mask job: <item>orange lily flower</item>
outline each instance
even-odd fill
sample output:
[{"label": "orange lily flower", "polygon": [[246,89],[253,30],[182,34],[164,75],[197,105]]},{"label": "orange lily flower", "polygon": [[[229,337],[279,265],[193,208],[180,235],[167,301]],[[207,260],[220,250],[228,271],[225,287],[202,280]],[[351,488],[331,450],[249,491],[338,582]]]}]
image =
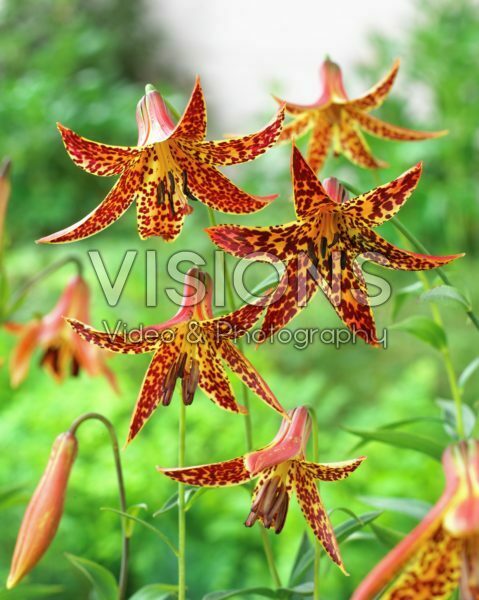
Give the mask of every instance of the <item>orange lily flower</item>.
[{"label": "orange lily flower", "polygon": [[373,315],[368,301],[366,282],[356,259],[361,255],[385,267],[410,271],[431,269],[449,262],[462,255],[432,256],[409,252],[392,245],[371,229],[385,222],[394,216],[412,193],[420,178],[421,164],[415,166],[393,181],[350,200],[347,191],[333,178],[325,180],[323,186],[297,148],[293,147],[291,167],[297,220],[286,225],[262,227],[219,225],[206,230],[214,243],[234,256],[270,262],[284,262],[287,266],[278,286],[271,296],[262,329],[263,341],[289,322],[309,301],[320,287],[346,326],[370,344],[378,345]]},{"label": "orange lily flower", "polygon": [[255,478],[259,478],[253,493],[253,501],[250,513],[244,525],[251,528],[258,519],[267,528],[273,528],[278,535],[283,528],[287,514],[290,496],[295,491],[302,511],[314,534],[333,561],[345,572],[338,545],[328,514],[318,493],[315,480],[334,481],[344,479],[357,469],[365,457],[343,462],[322,464],[307,461],[305,457],[306,447],[311,427],[311,422],[308,410],[303,406],[290,411],[289,418],[283,419],[279,432],[271,443],[262,449],[225,462],[186,468],[157,469],[170,478],[189,485],[205,487],[218,487],[243,484]]},{"label": "orange lily flower", "polygon": [[178,379],[182,380],[182,398],[185,405],[192,404],[197,387],[201,388],[208,397],[221,408],[236,413],[247,413],[246,408],[237,403],[224,368],[223,362],[256,394],[266,403],[281,414],[286,413],[264,380],[231,341],[242,336],[254,325],[263,310],[261,305],[246,305],[236,311],[221,317],[212,317],[212,279],[195,267],[186,273],[182,303],[176,315],[164,323],[146,328],[141,336],[133,341],[127,335],[107,333],[95,330],[85,324],[70,318],[69,323],[84,340],[117,353],[155,353],[147,371],[131,421],[127,444],[137,435],[158,405],[169,406]]},{"label": "orange lily flower", "polygon": [[448,447],[443,456],[446,485],[443,495],[419,525],[390,552],[368,575],[353,594],[352,600],[371,600],[379,596],[383,600],[395,600],[410,598],[416,600],[447,600],[459,585],[462,600],[474,600],[479,598],[479,442],[474,440]]},{"label": "orange lily flower", "polygon": [[318,101],[305,105],[285,102],[286,110],[294,119],[284,127],[280,137],[280,142],[292,139],[311,130],[307,159],[312,169],[317,172],[321,169],[331,147],[335,156],[343,155],[350,161],[363,168],[375,169],[387,166],[383,161],[378,160],[373,156],[361,130],[365,130],[368,134],[384,139],[404,141],[420,141],[445,135],[448,131],[431,132],[415,131],[390,124],[370,115],[369,111],[380,107],[389,93],[395,80],[399,67],[399,61],[395,62],[390,72],[364,95],[354,99],[349,99],[343,84],[341,69],[338,65],[327,58],[321,66],[320,73],[323,89]]},{"label": "orange lily flower", "polygon": [[136,199],[139,236],[143,239],[153,236],[160,236],[167,241],[173,241],[181,231],[185,217],[192,212],[189,200],[198,200],[216,210],[228,213],[243,214],[255,212],[265,207],[275,196],[263,198],[254,197],[237,188],[231,181],[218,171],[217,166],[238,164],[254,159],[276,143],[284,121],[284,107],[280,109],[272,122],[259,132],[246,136],[220,141],[206,141],[206,105],[198,78],[184,114],[175,126],[161,95],[151,86],[147,86],[145,94],[138,104],[136,113],[139,134],[137,147],[109,146],[85,139],[62,125],[58,125],[67,151],[76,165],[90,173],[102,176],[121,176],[104,201],[86,217],[74,225],[39,240],[42,243],[56,243],[77,241],[98,233],[120,218]]},{"label": "orange lily flower", "polygon": [[53,446],[50,458],[46,469],[28,505],[19,531],[6,587],[10,589],[17,585],[21,579],[31,571],[47,551],[55,536],[62,516],[68,481],[77,453],[78,444],[77,439],[73,433],[67,432],[58,436]]},{"label": "orange lily flower", "polygon": [[83,368],[91,377],[100,374],[105,375],[114,390],[118,391],[116,378],[105,363],[104,354],[77,337],[65,321],[64,317],[73,317],[89,320],[90,293],[87,282],[78,274],[70,280],[53,310],[41,318],[36,318],[26,324],[8,323],[5,326],[7,330],[20,336],[19,341],[11,356],[10,365],[11,386],[17,387],[26,377],[28,372],[32,354],[37,347],[41,348],[43,352],[40,364],[59,384],[69,375],[77,376]]}]

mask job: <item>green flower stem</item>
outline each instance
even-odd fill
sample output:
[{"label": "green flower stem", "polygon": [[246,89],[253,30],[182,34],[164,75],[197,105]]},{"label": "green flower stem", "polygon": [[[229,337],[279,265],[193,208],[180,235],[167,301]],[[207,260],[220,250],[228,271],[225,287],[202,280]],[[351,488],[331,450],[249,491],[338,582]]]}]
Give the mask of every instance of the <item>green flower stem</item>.
[{"label": "green flower stem", "polygon": [[[98,420],[105,426],[109,433],[113,452],[118,485],[119,497],[121,512],[126,513],[127,509],[126,493],[117,436],[113,425],[109,419],[98,413],[90,412],[82,415],[73,422],[69,430],[74,435],[81,424],[89,420]],[[125,600],[126,595],[128,571],[129,551],[129,539],[127,533],[127,527],[126,520],[122,517],[122,554],[118,587],[118,600]]]},{"label": "green flower stem", "polygon": [[70,255],[59,260],[53,263],[32,277],[28,279],[18,288],[13,292],[10,304],[5,312],[5,319],[7,319],[22,303],[26,296],[30,291],[33,288],[47,277],[67,264],[72,263],[74,264],[80,277],[83,273],[83,264],[76,256]]},{"label": "green flower stem", "polygon": [[[281,580],[277,569],[275,563],[270,540],[267,532],[260,523],[260,529],[263,546],[271,577],[276,588],[281,588]],[[247,386],[242,385],[242,395],[243,403],[247,411],[246,415],[244,415],[244,419],[246,442],[247,452],[253,451],[253,430],[250,409],[249,392]],[[234,310],[235,305],[234,298],[234,293],[229,275],[228,269],[225,260],[225,278],[226,292],[230,309]],[[214,211],[208,206],[208,215],[211,226],[216,226],[217,224]],[[242,339],[238,339],[238,346],[240,350],[244,355],[244,344]]]},{"label": "green flower stem", "polygon": [[[185,600],[186,596],[186,526],[185,503],[185,493],[184,484],[180,482],[178,485],[178,600]],[[185,463],[186,418],[186,408],[182,401],[180,404],[179,425],[178,467],[183,467]]]},{"label": "green flower stem", "polygon": [[[315,540],[314,570],[313,600],[320,600],[320,563],[322,547],[317,539]],[[315,462],[319,462],[319,440],[318,429],[315,411],[312,407],[308,408],[311,417],[312,429],[313,461]]]}]

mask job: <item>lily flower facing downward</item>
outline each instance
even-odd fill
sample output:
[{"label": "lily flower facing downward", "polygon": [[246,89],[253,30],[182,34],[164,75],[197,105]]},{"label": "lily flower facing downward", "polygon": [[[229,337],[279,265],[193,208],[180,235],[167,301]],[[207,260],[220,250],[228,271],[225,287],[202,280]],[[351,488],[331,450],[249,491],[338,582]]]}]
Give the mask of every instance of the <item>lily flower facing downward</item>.
[{"label": "lily flower facing downward", "polygon": [[86,217],[74,225],[39,240],[42,244],[77,241],[98,233],[120,218],[136,199],[138,229],[141,239],[160,235],[165,241],[172,241],[179,235],[186,215],[192,212],[189,200],[199,200],[215,210],[228,213],[243,214],[255,212],[265,207],[274,197],[260,198],[252,196],[239,189],[227,178],[217,170],[217,166],[238,164],[254,159],[276,143],[281,130],[284,117],[284,108],[280,109],[272,122],[259,132],[246,136],[220,141],[206,141],[206,105],[198,78],[193,92],[183,115],[177,124],[173,122],[162,96],[151,86],[147,86],[145,94],[138,104],[136,114],[139,132],[138,145],[131,147],[110,146],[85,139],[62,125],[58,125],[67,151],[74,162],[85,171],[100,176],[121,176],[104,201]]},{"label": "lily flower facing downward", "polygon": [[118,353],[155,353],[144,379],[138,400],[131,420],[128,442],[134,438],[158,405],[169,406],[178,379],[181,379],[182,400],[186,406],[192,403],[197,387],[201,388],[210,399],[223,409],[237,413],[247,413],[246,408],[237,403],[224,368],[223,362],[257,395],[271,407],[283,415],[285,412],[266,383],[250,363],[231,341],[244,335],[255,323],[263,310],[262,305],[246,305],[236,311],[224,316],[214,318],[212,312],[212,282],[208,275],[193,267],[186,273],[182,304],[176,315],[164,323],[146,328],[139,340],[131,341],[128,336],[98,331],[74,319],[70,319],[71,326],[84,340]]},{"label": "lily flower facing downward", "polygon": [[331,147],[335,156],[342,155],[360,167],[375,169],[387,166],[384,162],[376,159],[372,154],[361,130],[379,138],[402,141],[420,141],[445,135],[447,131],[431,132],[415,131],[390,124],[370,115],[370,111],[380,107],[389,93],[396,78],[399,67],[399,61],[395,62],[390,72],[364,95],[354,99],[349,99],[343,84],[341,68],[335,63],[326,58],[321,67],[320,73],[323,90],[318,100],[311,104],[303,105],[286,102],[286,110],[294,119],[285,126],[279,141],[293,139],[311,130],[307,159],[312,169],[317,172],[321,169]]},{"label": "lily flower facing downward", "polygon": [[87,344],[72,332],[64,317],[68,317],[89,320],[90,293],[87,283],[81,276],[77,275],[71,279],[52,311],[41,318],[36,318],[26,324],[6,323],[5,328],[9,331],[19,336],[19,341],[11,356],[10,363],[10,374],[12,386],[17,387],[27,376],[32,355],[36,348],[40,348],[42,352],[40,364],[59,384],[68,376],[77,376],[82,369],[91,376],[102,374],[106,376],[114,391],[118,390],[115,376],[107,366],[105,360],[105,354]]},{"label": "lily flower facing downward", "polygon": [[344,571],[344,567],[335,534],[327,512],[319,495],[315,481],[335,481],[344,479],[357,469],[365,457],[343,462],[322,464],[307,461],[305,457],[306,447],[311,427],[310,415],[305,407],[300,407],[290,411],[289,418],[283,419],[279,432],[272,442],[262,449],[225,462],[193,467],[168,469],[157,468],[171,479],[190,485],[205,487],[218,487],[243,484],[253,479],[259,478],[253,493],[251,510],[244,525],[251,527],[258,519],[267,528],[272,528],[279,534],[283,528],[287,514],[291,493],[295,492],[302,511],[314,534],[333,561]]},{"label": "lily flower facing downward", "polygon": [[262,327],[263,341],[289,322],[309,301],[320,287],[339,316],[351,331],[373,345],[377,344],[374,320],[367,296],[367,288],[362,271],[356,260],[360,255],[388,268],[411,271],[432,269],[449,262],[462,255],[430,256],[406,251],[392,245],[371,229],[391,219],[411,195],[420,178],[421,164],[416,165],[395,180],[350,200],[346,190],[334,179],[326,179],[323,186],[297,148],[293,147],[291,167],[297,220],[282,226],[256,227],[221,225],[207,229],[213,242],[234,256],[270,262],[284,262],[286,268],[275,291],[271,294],[265,320]]},{"label": "lily flower facing downward", "polygon": [[447,600],[458,586],[463,600],[477,600],[479,596],[479,442],[474,440],[460,443],[445,450],[443,460],[446,482],[444,493],[437,503],[418,526],[405,538],[371,571],[352,596],[352,600],[371,600],[379,596],[383,600],[397,600],[409,598],[416,600]]}]

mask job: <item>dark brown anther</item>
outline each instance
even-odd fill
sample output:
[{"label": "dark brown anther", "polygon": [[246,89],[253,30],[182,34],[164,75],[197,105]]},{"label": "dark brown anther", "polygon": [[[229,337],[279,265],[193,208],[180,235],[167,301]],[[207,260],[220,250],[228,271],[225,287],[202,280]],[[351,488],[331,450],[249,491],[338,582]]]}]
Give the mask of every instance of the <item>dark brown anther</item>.
[{"label": "dark brown anther", "polygon": [[335,232],[332,242],[328,245],[328,248],[331,248],[339,241],[340,237],[338,232]]},{"label": "dark brown anther", "polygon": [[168,406],[171,402],[175,387],[178,374],[178,360],[171,365],[165,378],[163,389],[161,396],[161,402],[163,406]]},{"label": "dark brown anther", "polygon": [[327,247],[328,249],[328,242],[327,238],[323,236],[320,241],[320,253],[322,258],[324,259],[326,255]]},{"label": "dark brown anther", "polygon": [[281,532],[284,526],[289,505],[289,496],[286,492],[283,499],[275,520],[275,533],[278,534]]},{"label": "dark brown anther", "polygon": [[158,204],[163,204],[165,200],[165,186],[163,180],[160,180],[157,187],[157,200]]},{"label": "dark brown anther", "polygon": [[46,365],[50,366],[52,370],[56,375],[60,375],[60,360],[59,362],[60,355],[60,351],[58,347],[49,347],[44,353],[40,361],[40,366]]},{"label": "dark brown anther", "polygon": [[183,378],[185,365],[187,360],[188,356],[186,352],[183,352],[180,356],[177,362],[177,378]]},{"label": "dark brown anther", "polygon": [[312,264],[316,267],[318,266],[318,258],[316,254],[314,242],[312,240],[308,239],[307,245],[308,249],[308,255]]},{"label": "dark brown anther", "polygon": [[340,262],[341,270],[343,270],[346,268],[347,262],[347,255],[345,252],[341,252],[340,255]]},{"label": "dark brown anther", "polygon": [[260,518],[265,528],[269,528],[274,527],[276,533],[278,533],[283,529],[289,503],[289,496],[285,485],[279,476],[274,476],[265,481],[257,492],[257,494],[245,523],[246,527],[251,527]]},{"label": "dark brown anther", "polygon": [[80,366],[78,361],[74,356],[71,362],[71,374],[73,377],[77,377],[79,374],[80,370]]},{"label": "dark brown anther", "polygon": [[188,184],[188,178],[187,171],[183,171],[182,173],[183,185],[183,194],[189,199],[193,201],[197,201],[197,199],[192,193],[189,189]]},{"label": "dark brown anther", "polygon": [[192,404],[199,380],[199,362],[193,358],[188,366],[188,368],[183,375],[182,386],[182,393],[183,403],[186,405],[190,405]]},{"label": "dark brown anther", "polygon": [[175,181],[174,176],[172,171],[168,171],[168,176],[170,187],[171,194],[174,194],[175,192]]}]

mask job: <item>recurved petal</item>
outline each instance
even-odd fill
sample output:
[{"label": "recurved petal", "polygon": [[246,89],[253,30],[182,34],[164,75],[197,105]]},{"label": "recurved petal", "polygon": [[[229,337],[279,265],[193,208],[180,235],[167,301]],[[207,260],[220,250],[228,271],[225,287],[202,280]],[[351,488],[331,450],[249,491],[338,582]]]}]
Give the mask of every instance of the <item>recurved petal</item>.
[{"label": "recurved petal", "polygon": [[12,386],[17,387],[26,377],[29,369],[30,361],[32,355],[39,342],[39,338],[41,333],[41,321],[37,320],[29,323],[23,329],[19,340],[10,358],[10,377]]},{"label": "recurved petal", "polygon": [[297,116],[283,127],[280,134],[278,138],[278,143],[296,139],[306,133],[313,125],[313,121],[310,113],[306,112]]},{"label": "recurved petal", "polygon": [[282,277],[276,289],[269,299],[267,311],[261,329],[262,337],[261,342],[265,341],[290,322],[302,308],[306,307],[312,297],[318,289],[317,279],[315,278],[314,267],[308,255],[302,252],[295,258],[290,260]]},{"label": "recurved petal", "polygon": [[396,60],[391,69],[383,78],[362,96],[359,97],[348,102],[348,105],[356,109],[368,111],[377,108],[382,105],[382,104],[389,93],[395,81],[400,65],[400,61]]},{"label": "recurved petal", "polygon": [[305,461],[301,462],[301,468],[315,479],[318,479],[322,481],[334,481],[341,480],[346,478],[357,469],[366,458],[365,456],[358,457],[360,458],[350,460],[332,463],[316,463]]},{"label": "recurved petal", "polygon": [[241,456],[224,462],[184,468],[178,468],[168,469],[157,467],[158,471],[164,474],[171,479],[190,485],[202,487],[219,487],[242,484],[247,482],[251,479],[251,475],[245,467],[243,457]]},{"label": "recurved petal", "polygon": [[273,263],[291,258],[307,248],[308,229],[300,222],[296,221],[285,225],[276,226],[254,227],[230,225],[219,225],[205,229],[212,241],[221,248],[234,256]]},{"label": "recurved petal", "polygon": [[356,122],[344,109],[341,115],[341,119],[339,127],[339,142],[341,151],[348,160],[361,167],[368,169],[374,169],[383,168],[387,166],[386,162],[376,159],[373,155]]},{"label": "recurved petal", "polygon": [[198,347],[200,367],[199,386],[210,399],[216,404],[222,408],[230,412],[246,414],[247,412],[246,408],[236,402],[232,388],[223,366],[219,352],[218,345],[213,339],[207,339],[206,343],[200,343]]},{"label": "recurved petal", "polygon": [[291,171],[294,193],[295,208],[298,218],[305,219],[316,216],[323,210],[334,207],[334,204],[327,194],[317,177],[311,165],[305,160],[296,146],[294,146],[292,151],[291,164]]},{"label": "recurved petal", "polygon": [[319,118],[316,122],[312,131],[308,146],[307,155],[307,161],[311,168],[315,173],[319,172],[323,166],[331,146],[333,134],[333,125],[326,119]]},{"label": "recurved petal", "polygon": [[231,339],[236,339],[243,336],[246,332],[250,330],[257,321],[264,310],[264,300],[260,300],[251,304],[245,304],[240,308],[226,315],[202,321],[201,325],[213,334],[216,340]]},{"label": "recurved petal", "polygon": [[153,337],[153,333],[141,336],[140,334],[133,340],[129,334],[111,332],[95,330],[92,327],[77,320],[69,318],[67,321],[73,329],[82,339],[99,347],[113,352],[127,354],[137,354],[151,352],[155,350],[161,343],[159,337],[153,340],[149,337]]},{"label": "recurved petal", "polygon": [[241,190],[213,166],[197,161],[176,144],[171,144],[171,151],[182,172],[186,173],[186,180],[189,193],[204,204],[216,210],[231,214],[247,214],[259,211],[269,205],[276,196],[264,197],[264,198],[252,196]]},{"label": "recurved petal", "polygon": [[281,107],[271,122],[264,128],[260,131],[246,136],[219,141],[206,141],[195,143],[181,143],[183,150],[188,153],[195,159],[211,165],[232,165],[246,162],[254,159],[276,144],[279,135],[281,131],[284,118],[284,107]]},{"label": "recurved petal", "polygon": [[194,88],[186,108],[181,118],[171,136],[171,138],[181,139],[183,138],[191,140],[203,140],[206,134],[207,118],[206,105],[199,77],[197,77]]},{"label": "recurved petal", "polygon": [[350,109],[349,112],[352,116],[366,132],[373,136],[385,139],[400,141],[419,141],[441,137],[449,133],[445,130],[435,132],[417,131],[397,126],[383,121],[364,112],[358,110]]},{"label": "recurved petal", "polygon": [[77,241],[91,236],[101,231],[109,226],[121,217],[129,207],[133,201],[135,192],[138,184],[138,171],[136,167],[132,167],[123,173],[123,174],[101,204],[83,219],[69,227],[50,235],[37,240],[37,243],[61,243]]},{"label": "recurved petal", "polygon": [[316,102],[309,104],[301,104],[288,102],[274,95],[272,96],[280,105],[284,105],[287,113],[294,115],[298,115],[306,111],[310,111],[318,109],[318,103]]},{"label": "recurved petal", "polygon": [[330,519],[320,497],[314,480],[307,471],[303,470],[301,464],[295,461],[292,471],[292,475],[294,483],[294,488],[302,511],[309,525],[326,552],[330,557],[340,568],[346,574],[339,548]]},{"label": "recurved petal", "polygon": [[460,556],[463,545],[462,541],[449,535],[442,526],[436,524],[435,528],[431,531],[426,527],[427,536],[411,539],[421,527],[402,540],[367,576],[353,594],[351,600],[371,600],[398,575],[398,569],[403,569],[392,585],[380,596],[382,600],[393,600],[405,598],[410,598],[416,600],[428,600],[432,598],[440,600],[447,600],[458,586],[461,570],[461,561]]},{"label": "recurved petal", "polygon": [[366,193],[356,197],[348,201],[341,206],[341,212],[352,220],[356,226],[362,226],[366,227],[377,226],[387,221],[396,214],[411,195],[415,189],[420,178],[422,170],[422,163],[418,163],[393,181],[378,187]]},{"label": "recurved petal", "polygon": [[228,339],[219,344],[219,350],[222,357],[226,362],[232,371],[259,397],[269,406],[285,417],[287,417],[287,413],[275,396],[267,384],[250,362]]},{"label": "recurved petal", "polygon": [[73,162],[82,169],[92,174],[102,176],[108,176],[119,175],[138,159],[141,153],[141,149],[136,147],[128,147],[114,146],[98,143],[87,139],[80,136],[68,128],[58,123],[57,125],[63,140],[66,149]]},{"label": "recurved petal", "polygon": [[172,382],[168,380],[167,376],[170,369],[178,358],[180,349],[184,336],[184,332],[178,334],[172,342],[163,344],[154,355],[144,378],[138,399],[131,419],[127,443],[131,442],[143,427],[162,399],[164,391],[167,391],[165,386],[171,384],[176,385],[176,379]]},{"label": "recurved petal", "polygon": [[388,242],[373,230],[365,228],[360,230],[360,237],[357,238],[357,247],[365,257],[382,266],[392,269],[412,271],[430,270],[449,263],[458,258],[461,258],[465,254],[460,254],[441,256],[435,256],[417,253],[401,249]]}]

